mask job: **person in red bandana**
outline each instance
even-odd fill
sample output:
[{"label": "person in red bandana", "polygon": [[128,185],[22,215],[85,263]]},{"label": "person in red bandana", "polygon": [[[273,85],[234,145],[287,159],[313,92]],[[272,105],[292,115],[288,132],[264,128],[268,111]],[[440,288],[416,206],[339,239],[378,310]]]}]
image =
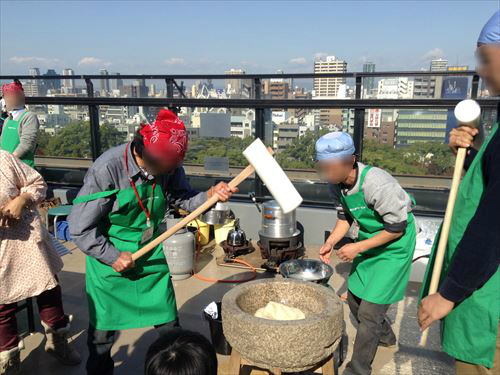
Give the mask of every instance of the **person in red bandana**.
[{"label": "person in red bandana", "polygon": [[2,86],[3,101],[4,101],[8,116],[5,120],[2,127],[0,142],[0,148],[12,154],[31,167],[35,167],[34,158],[38,135],[39,123],[36,114],[27,110],[25,106],[25,98],[23,86],[19,81],[16,81]]},{"label": "person in red bandana", "polygon": [[184,125],[173,112],[165,109],[160,111],[154,123],[141,126],[132,142],[110,149],[97,159],[88,171],[69,218],[71,236],[78,247],[87,254],[86,269],[86,287],[89,309],[89,321],[88,341],[89,355],[86,372],[91,375],[108,375],[113,373],[114,363],[110,354],[117,330],[154,326],[162,334],[179,325],[173,285],[161,245],[135,262],[132,259],[132,254],[162,233],[161,226],[169,207],[178,207],[191,212],[215,194],[224,202],[237,190],[222,182],[203,193],[196,192],[189,185],[182,164],[188,145],[188,136]]}]

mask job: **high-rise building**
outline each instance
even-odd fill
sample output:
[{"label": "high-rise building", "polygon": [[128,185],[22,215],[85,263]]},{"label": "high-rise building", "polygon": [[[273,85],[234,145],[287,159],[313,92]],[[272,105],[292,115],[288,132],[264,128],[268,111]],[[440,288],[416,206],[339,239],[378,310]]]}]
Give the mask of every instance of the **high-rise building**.
[{"label": "high-rise building", "polygon": [[[120,92],[123,88],[123,81],[121,78],[117,78],[112,80],[112,90],[120,90]],[[113,74],[118,76],[121,74],[119,73],[115,73]]]},{"label": "high-rise building", "polygon": [[[40,72],[39,68],[33,67],[35,68],[30,68],[29,71],[29,75],[34,76],[40,76]],[[39,81],[37,80],[32,80],[35,81]]]},{"label": "high-rise building", "polygon": [[[331,78],[314,78],[314,96],[319,97],[328,97],[333,98],[337,97],[338,92],[341,85],[346,83],[346,78],[342,77],[335,77]],[[314,74],[323,73],[347,73],[347,62],[338,59],[334,56],[327,56],[324,58],[319,59],[314,62]]]},{"label": "high-rise building", "polygon": [[[364,77],[363,80],[363,85],[364,91],[366,95],[371,95],[373,90],[375,89],[375,77]],[[371,62],[366,62],[368,63],[363,64],[363,72],[366,73],[371,73],[375,72],[375,64]]]},{"label": "high-rise building", "polygon": [[[44,79],[43,82],[44,87],[48,90],[60,90],[61,86],[61,80],[59,79]],[[46,73],[42,76],[56,76],[57,74],[55,70],[53,69],[48,69]]]},{"label": "high-rise building", "polygon": [[396,78],[390,78],[382,79],[378,82],[377,99],[409,99],[413,97],[414,82],[410,80],[406,77],[400,77]]},{"label": "high-rise building", "polygon": [[[225,87],[226,91],[230,94],[234,94],[239,95],[246,91],[247,93],[251,91],[252,85],[252,81],[249,79],[241,79],[225,79]],[[225,72],[226,75],[241,75],[245,74],[245,71],[241,69],[233,69],[233,68]]]},{"label": "high-rise building", "polygon": [[288,99],[289,95],[290,88],[289,87],[289,83],[285,81],[282,79],[271,79],[269,83],[269,93],[268,93],[271,99]]},{"label": "high-rise building", "polygon": [[[73,92],[75,88],[75,80],[72,78],[65,78],[67,79],[63,79],[62,84],[63,89],[66,93]],[[62,74],[64,76],[74,76],[74,72],[73,69],[68,68],[64,68]]]},{"label": "high-rise building", "polygon": [[[100,86],[101,94],[110,92],[109,79],[107,78],[101,78],[100,81]],[[107,70],[105,69],[101,69],[100,71],[100,75],[103,76],[107,76],[109,75]]]},{"label": "high-rise building", "polygon": [[440,59],[435,59],[431,61],[430,66],[430,71],[435,71],[437,72],[442,71],[446,71],[448,66],[448,60],[439,58]]},{"label": "high-rise building", "polygon": [[396,146],[404,146],[419,142],[438,142],[443,143],[445,139],[447,127],[447,119],[448,115],[446,109],[438,109],[421,111],[412,109],[400,109],[399,112],[396,123],[397,131],[396,142]]},{"label": "high-rise building", "polygon": [[133,86],[136,87],[137,92],[136,90],[137,97],[147,97],[148,95],[148,87],[146,86],[145,79],[138,79],[140,80],[136,80],[133,82]]},{"label": "high-rise building", "polygon": [[[414,98],[439,98],[441,93],[443,78],[442,76],[424,76],[420,77],[416,77],[414,83]],[[430,62],[430,71],[435,72],[441,72],[447,70],[448,61],[444,59],[435,59]]]},{"label": "high-rise building", "polygon": [[[36,79],[31,79],[33,80],[28,80],[25,82],[23,84],[24,91],[26,96],[39,96],[43,94],[42,91],[42,83],[40,80]],[[40,76],[40,72],[39,68],[34,67],[36,68],[30,68],[28,72],[30,76]]]},{"label": "high-rise building", "polygon": [[[342,77],[333,77],[331,78],[314,78],[313,93],[313,99],[332,98],[338,98],[345,96],[346,78]],[[338,59],[334,56],[327,56],[324,58],[317,59],[314,63],[314,73],[347,73],[347,62]],[[323,109],[315,111],[315,125],[321,127],[331,127],[336,125],[339,120],[339,114],[337,110],[333,109]]]}]

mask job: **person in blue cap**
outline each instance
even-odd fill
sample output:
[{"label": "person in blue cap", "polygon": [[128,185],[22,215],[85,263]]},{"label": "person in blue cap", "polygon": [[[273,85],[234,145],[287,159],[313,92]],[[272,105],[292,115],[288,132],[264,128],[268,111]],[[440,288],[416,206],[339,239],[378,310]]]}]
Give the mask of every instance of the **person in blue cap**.
[{"label": "person in blue cap", "polygon": [[[456,153],[458,147],[470,148],[465,165],[466,173],[460,185],[453,216],[445,254],[438,292],[427,296],[433,265],[434,251],[431,255],[422,289],[422,299],[419,306],[418,317],[421,328],[426,330],[434,321],[441,320],[441,342],[443,350],[456,359],[456,373],[460,375],[487,375],[500,374],[500,331],[499,326],[500,304],[500,155],[500,135],[497,122],[479,150],[474,150],[474,140],[479,130],[464,127],[460,127],[450,132],[449,146]],[[476,55],[478,60],[477,70],[492,97],[500,95],[500,9],[488,21],[481,31],[477,43]]]},{"label": "person in blue cap", "polygon": [[324,135],[315,144],[316,154],[317,170],[321,178],[329,183],[340,187],[340,200],[342,208],[337,214],[338,218],[335,227],[320,250],[320,259],[328,264],[334,246],[345,237],[354,221],[358,228],[357,240],[340,248],[337,254],[342,261],[353,262],[348,281],[347,301],[351,312],[359,324],[355,340],[351,361],[347,364],[344,375],[371,375],[371,366],[379,345],[388,347],[396,345],[396,337],[386,317],[386,312],[391,304],[403,299],[410,274],[413,255],[416,244],[416,228],[412,212],[413,202],[409,195],[391,175],[384,170],[366,165],[356,160],[354,143],[350,135],[342,132],[335,132]]}]

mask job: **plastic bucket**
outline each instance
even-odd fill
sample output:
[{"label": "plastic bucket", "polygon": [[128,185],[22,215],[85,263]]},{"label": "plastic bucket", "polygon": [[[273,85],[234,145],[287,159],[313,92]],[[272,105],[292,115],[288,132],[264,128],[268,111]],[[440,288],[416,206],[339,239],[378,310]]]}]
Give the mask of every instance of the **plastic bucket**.
[{"label": "plastic bucket", "polygon": [[230,345],[227,341],[223,333],[223,330],[221,314],[221,302],[217,302],[218,315],[218,319],[213,319],[210,315],[203,311],[203,316],[208,323],[209,327],[212,345],[217,353],[223,355],[230,355],[232,350]]},{"label": "plastic bucket", "polygon": [[233,229],[235,228],[235,220],[231,220],[225,224],[221,225],[214,225],[214,230],[215,240],[217,244],[219,244],[226,240],[229,232]]},{"label": "plastic bucket", "polygon": [[199,228],[199,242],[197,236],[196,239],[200,245],[205,245],[209,243],[210,230],[210,226],[206,223],[200,220],[197,219],[192,221],[187,225],[190,227],[196,228],[198,231],[198,226]]}]

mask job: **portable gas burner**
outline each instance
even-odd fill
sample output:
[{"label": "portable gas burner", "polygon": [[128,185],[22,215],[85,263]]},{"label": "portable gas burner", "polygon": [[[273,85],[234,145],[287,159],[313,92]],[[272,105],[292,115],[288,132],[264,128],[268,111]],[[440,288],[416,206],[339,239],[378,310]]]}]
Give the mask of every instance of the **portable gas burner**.
[{"label": "portable gas burner", "polygon": [[232,245],[226,240],[224,240],[220,245],[224,251],[225,255],[224,260],[227,261],[231,259],[233,259],[239,256],[244,255],[251,253],[253,249],[248,240],[245,240],[242,244],[236,245]]}]

